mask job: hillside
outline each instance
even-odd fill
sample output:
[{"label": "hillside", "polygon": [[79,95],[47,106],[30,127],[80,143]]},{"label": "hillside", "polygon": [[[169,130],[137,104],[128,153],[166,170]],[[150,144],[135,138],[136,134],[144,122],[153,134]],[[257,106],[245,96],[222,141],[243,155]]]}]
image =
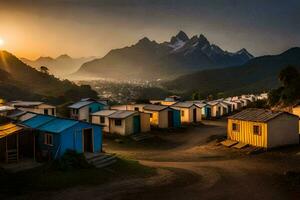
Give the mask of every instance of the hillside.
[{"label": "hillside", "polygon": [[66,55],[61,55],[56,58],[48,57],[39,57],[39,58],[35,60],[31,60],[24,58],[20,58],[21,61],[33,67],[38,69],[42,66],[46,66],[49,70],[50,73],[56,76],[61,77],[68,75],[77,71],[83,63],[87,62],[96,58],[92,57],[82,58],[73,58],[65,54]]},{"label": "hillside", "polygon": [[243,64],[253,57],[246,49],[241,49],[240,51],[233,53],[225,51],[216,45],[210,43],[204,35],[194,36],[190,38],[181,30],[177,35],[172,37],[169,42],[158,43],[155,41],[151,41],[145,37],[132,46],[119,49],[112,50],[102,58],[93,60],[82,65],[81,68],[71,77],[79,79],[88,77],[93,78],[120,79],[125,80],[135,79],[138,80],[153,80],[158,79],[173,78],[183,74],[189,73],[203,69],[208,69],[239,65]]},{"label": "hillside", "polygon": [[210,70],[206,70],[179,77],[172,81],[165,82],[163,85],[169,90],[189,95],[193,92],[198,92],[203,95],[222,93],[229,94],[227,95],[268,90],[272,88],[278,87],[279,83],[277,79],[280,70],[289,65],[300,67],[300,48],[296,47],[288,50],[278,55],[257,57],[240,66]]},{"label": "hillside", "polygon": [[62,102],[70,100],[75,100],[87,96],[96,97],[97,93],[86,86],[78,86],[66,80],[62,81],[55,77],[38,71],[22,62],[16,57],[10,53],[5,51],[0,51],[0,97],[8,100],[19,99],[28,99],[35,100],[43,98],[43,99],[50,100],[56,102]]}]

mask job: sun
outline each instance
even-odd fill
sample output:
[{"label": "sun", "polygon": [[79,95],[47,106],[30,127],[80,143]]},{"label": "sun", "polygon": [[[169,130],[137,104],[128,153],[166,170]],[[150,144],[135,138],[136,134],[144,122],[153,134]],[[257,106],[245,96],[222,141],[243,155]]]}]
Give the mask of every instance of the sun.
[{"label": "sun", "polygon": [[1,37],[0,39],[0,46],[3,46],[4,45],[4,41]]}]

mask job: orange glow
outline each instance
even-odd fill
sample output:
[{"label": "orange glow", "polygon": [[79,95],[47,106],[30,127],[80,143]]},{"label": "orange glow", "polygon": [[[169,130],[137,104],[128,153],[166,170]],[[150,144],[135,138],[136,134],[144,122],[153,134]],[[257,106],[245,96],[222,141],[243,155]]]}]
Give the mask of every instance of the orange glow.
[{"label": "orange glow", "polygon": [[0,46],[3,46],[5,42],[4,41],[1,37],[0,39]]}]

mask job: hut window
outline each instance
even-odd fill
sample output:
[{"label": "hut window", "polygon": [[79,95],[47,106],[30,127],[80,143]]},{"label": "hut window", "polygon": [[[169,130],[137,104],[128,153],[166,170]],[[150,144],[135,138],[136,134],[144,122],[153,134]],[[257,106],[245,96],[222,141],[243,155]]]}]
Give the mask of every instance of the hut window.
[{"label": "hut window", "polygon": [[261,135],[261,129],[259,125],[254,125],[253,128],[253,134],[256,135]]},{"label": "hut window", "polygon": [[184,111],[182,109],[181,114],[181,116],[184,117]]},{"label": "hut window", "polygon": [[100,123],[105,123],[105,119],[104,116],[100,116]]},{"label": "hut window", "polygon": [[120,119],[116,119],[115,122],[116,127],[117,126],[121,126],[122,125],[122,121]]},{"label": "hut window", "polygon": [[73,114],[77,115],[78,113],[78,109],[73,109]]},{"label": "hut window", "polygon": [[139,108],[137,107],[134,108],[135,111],[139,111]]},{"label": "hut window", "polygon": [[151,112],[150,114],[150,118],[153,118],[153,114]]},{"label": "hut window", "polygon": [[236,123],[232,123],[232,131],[239,131],[239,124]]},{"label": "hut window", "polygon": [[44,137],[44,144],[49,145],[51,145],[52,147],[53,143],[53,135],[51,134],[45,134]]}]

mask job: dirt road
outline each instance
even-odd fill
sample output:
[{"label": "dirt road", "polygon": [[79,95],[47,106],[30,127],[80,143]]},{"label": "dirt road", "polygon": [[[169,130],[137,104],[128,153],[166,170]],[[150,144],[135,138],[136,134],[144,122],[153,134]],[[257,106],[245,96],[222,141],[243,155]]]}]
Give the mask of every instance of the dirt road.
[{"label": "dirt road", "polygon": [[285,180],[284,173],[289,170],[300,170],[300,156],[295,153],[300,151],[299,147],[288,149],[273,151],[257,155],[248,155],[237,150],[231,149],[216,145],[214,139],[222,137],[226,135],[226,126],[225,122],[215,121],[217,122],[207,122],[203,125],[195,127],[191,127],[179,133],[169,133],[156,135],[159,139],[164,141],[161,146],[147,146],[147,148],[141,145],[131,147],[111,140],[106,140],[105,150],[112,153],[116,153],[121,156],[139,160],[141,164],[153,167],[158,170],[157,176],[145,179],[132,179],[100,186],[74,188],[49,194],[42,199],[140,199],[157,199],[180,199],[184,200],[203,199],[273,199],[300,199],[300,190],[299,186],[293,186]]}]

